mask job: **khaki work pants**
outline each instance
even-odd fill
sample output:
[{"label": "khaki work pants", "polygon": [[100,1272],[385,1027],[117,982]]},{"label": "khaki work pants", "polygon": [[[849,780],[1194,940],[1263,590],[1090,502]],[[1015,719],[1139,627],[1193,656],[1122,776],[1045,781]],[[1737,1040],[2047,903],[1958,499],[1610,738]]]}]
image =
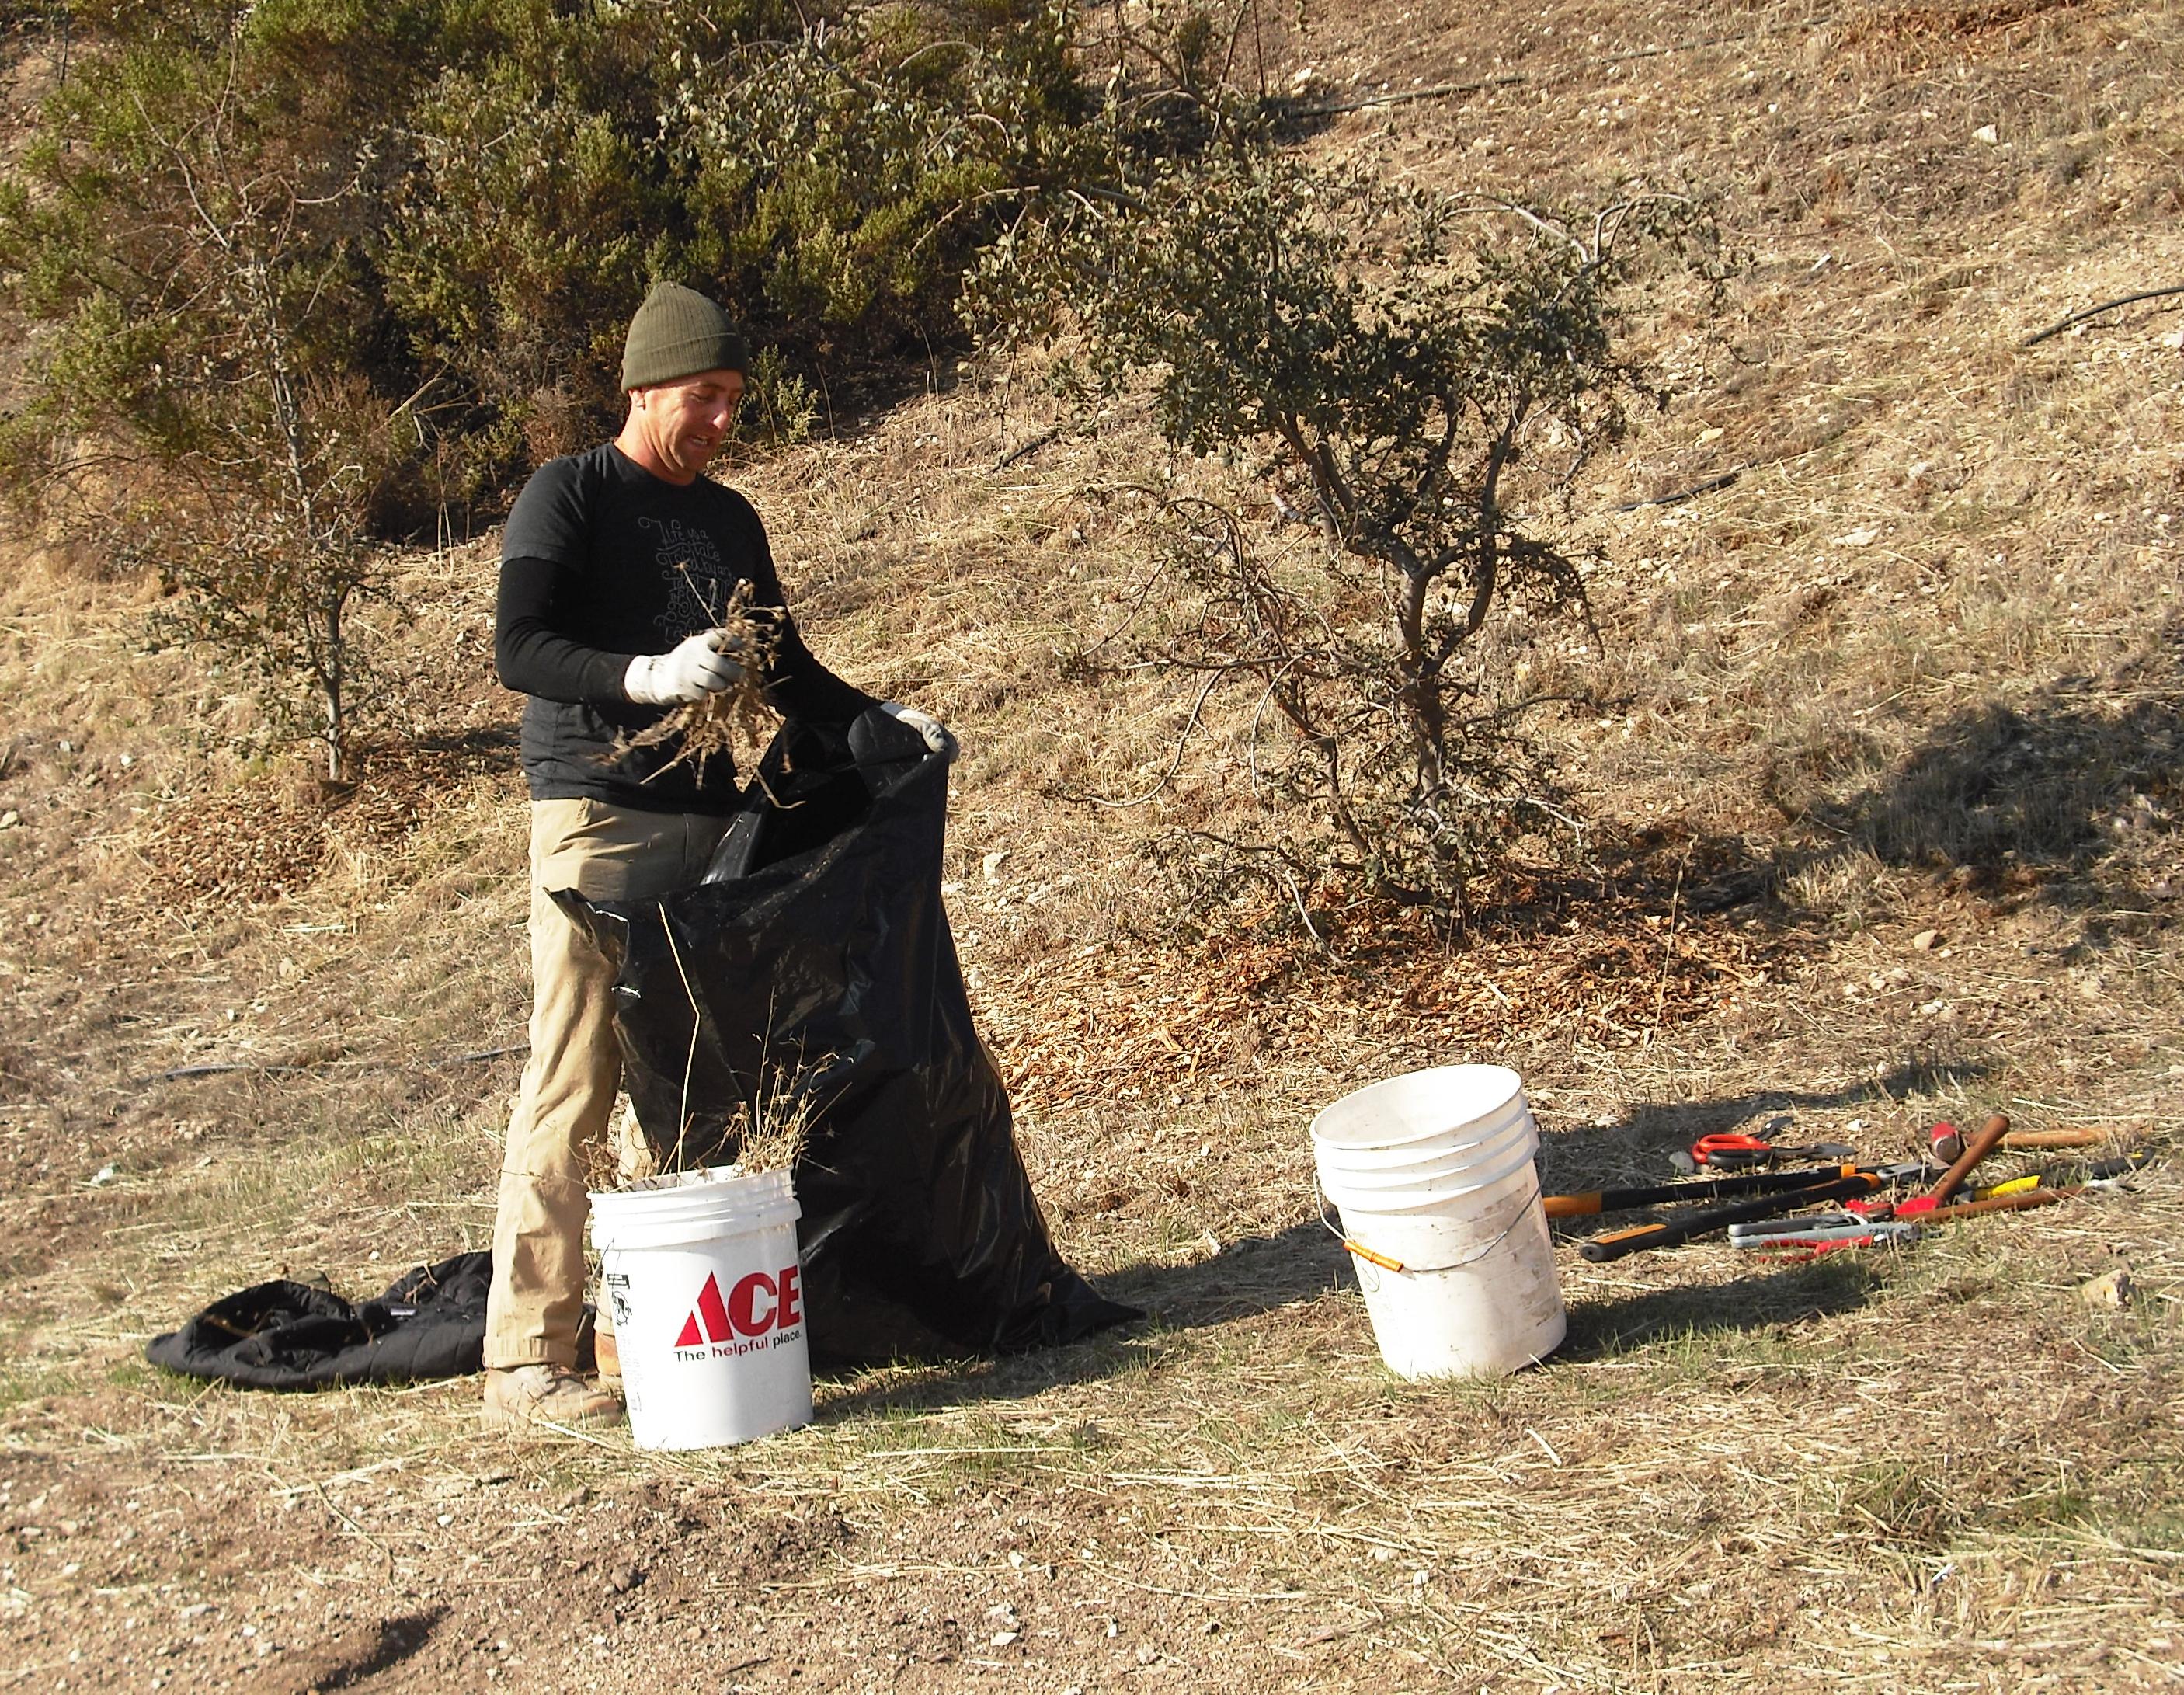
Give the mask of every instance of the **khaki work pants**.
[{"label": "khaki work pants", "polygon": [[653,900],[697,882],[730,822],[711,815],[640,811],[588,800],[558,799],[532,803],[530,934],[534,990],[529,1053],[510,1124],[498,1199],[484,1351],[488,1369],[538,1363],[574,1366],[586,1272],[583,1237],[593,1163],[601,1159],[621,1070],[610,996],[615,973],[587,935],[550,897],[568,889],[595,901]]}]

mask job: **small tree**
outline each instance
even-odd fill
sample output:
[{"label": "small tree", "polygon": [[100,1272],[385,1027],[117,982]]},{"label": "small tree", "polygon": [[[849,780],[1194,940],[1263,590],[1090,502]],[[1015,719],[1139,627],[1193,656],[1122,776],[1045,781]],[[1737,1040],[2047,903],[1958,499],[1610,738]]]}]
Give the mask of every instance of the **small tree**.
[{"label": "small tree", "polygon": [[[976,304],[1003,335],[1074,333],[1083,365],[1064,365],[1065,380],[1106,391],[1150,378],[1162,429],[1195,453],[1265,454],[1278,509],[1290,499],[1318,528],[1320,546],[1301,551],[1209,503],[1171,502],[1180,526],[1166,561],[1168,618],[1150,655],[1214,687],[1234,680],[1258,691],[1249,733],[1254,790],[1273,815],[1312,828],[1243,845],[1276,857],[1290,881],[1329,872],[1403,901],[1465,910],[1469,888],[1518,834],[1568,822],[1523,722],[1532,700],[1496,699],[1480,666],[1479,641],[1497,603],[1514,597],[1547,615],[1591,625],[1581,569],[1538,527],[1591,454],[1623,432],[1628,404],[1665,398],[1614,339],[1619,303],[1665,246],[1711,267],[1705,216],[1685,197],[1630,195],[1577,224],[1512,205],[1418,193],[1249,147],[1107,197],[1082,198],[1047,228],[995,249]],[[1268,741],[1270,723],[1287,725],[1285,745]]]},{"label": "small tree", "polygon": [[55,325],[42,346],[44,391],[17,428],[36,433],[53,476],[84,473],[86,438],[109,451],[88,463],[110,479],[113,465],[154,474],[117,515],[116,557],[154,572],[170,595],[151,621],[156,643],[205,643],[254,679],[272,733],[316,742],[329,779],[346,778],[365,667],[349,614],[376,584],[366,512],[393,415],[340,356],[355,335],[354,232],[348,221],[370,162],[304,146],[252,85],[239,19],[221,52],[192,58],[135,49],[109,67],[98,89],[97,161],[70,173],[58,153],[45,163],[62,192],[42,203],[23,195],[8,209],[18,242],[42,233],[81,267],[65,277],[19,276],[18,288],[49,310]]}]

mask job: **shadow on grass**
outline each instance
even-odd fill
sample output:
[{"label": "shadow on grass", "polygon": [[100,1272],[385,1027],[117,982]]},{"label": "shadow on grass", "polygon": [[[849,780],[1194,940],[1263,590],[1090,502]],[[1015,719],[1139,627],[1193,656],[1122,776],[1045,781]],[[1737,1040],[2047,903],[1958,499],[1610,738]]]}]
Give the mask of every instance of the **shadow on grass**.
[{"label": "shadow on grass", "polygon": [[1668,1288],[1624,1298],[1575,1301],[1568,1307],[1568,1337],[1552,1358],[1575,1363],[1612,1358],[1662,1340],[1766,1330],[1818,1316],[1848,1312],[1864,1306],[1878,1284],[1871,1269],[1847,1255],[1830,1255],[1819,1260],[1719,1284]]},{"label": "shadow on grass", "polygon": [[[1143,1267],[1100,1279],[1103,1293],[1148,1307],[1147,1320],[1067,1347],[993,1361],[927,1367],[909,1380],[883,1379],[825,1402],[822,1420],[831,1422],[891,1408],[910,1412],[1027,1399],[1064,1384],[1091,1382],[1159,1366],[1169,1341],[1184,1333],[1305,1302],[1355,1283],[1348,1257],[1334,1235],[1315,1221],[1235,1243],[1212,1259],[1183,1268]],[[1663,1289],[1625,1298],[1577,1300],[1570,1303],[1568,1336],[1550,1361],[1580,1363],[1613,1358],[1662,1341],[1769,1330],[1864,1307],[1880,1284],[1872,1269],[1843,1255],[1761,1272],[1726,1283]]]},{"label": "shadow on grass", "polygon": [[1226,1245],[1217,1257],[1181,1267],[1140,1266],[1100,1280],[1102,1291],[1116,1299],[1146,1308],[1153,1321],[1168,1330],[1204,1328],[1311,1299],[1356,1280],[1339,1238],[1316,1219],[1267,1235],[1245,1238]]},{"label": "shadow on grass", "polygon": [[[1663,1336],[1758,1330],[1863,1307],[1877,1285],[1871,1270],[1849,1256],[1835,1255],[1810,1263],[1771,1269],[1727,1283],[1665,1289],[1626,1298],[1575,1301],[1569,1307],[1570,1335],[1555,1357],[1574,1361],[1608,1358]],[[1315,1221],[1234,1244],[1215,1258],[1183,1268],[1145,1268],[1101,1280],[1104,1291],[1149,1309],[1152,1322],[1168,1333],[1191,1330],[1261,1313],[1357,1285],[1349,1257],[1333,1232]]]},{"label": "shadow on grass", "polygon": [[[912,1409],[1027,1398],[1063,1383],[1095,1381],[1156,1363],[1167,1337],[1309,1301],[1353,1281],[1347,1255],[1328,1229],[1316,1221],[1228,1243],[1217,1257],[1184,1267],[1138,1266],[1097,1278],[1100,1294],[1146,1309],[1146,1318],[1067,1346],[991,1360],[913,1368],[911,1381],[881,1380],[826,1402],[822,1418],[829,1421],[888,1407]],[[821,1379],[850,1383],[858,1372],[819,1372]]]},{"label": "shadow on grass", "polygon": [[2165,898],[2161,867],[2175,860],[2157,845],[2176,830],[2184,785],[2184,619],[2173,619],[2160,630],[2157,652],[2109,678],[2062,677],[2014,707],[1991,702],[1938,722],[1914,750],[1864,788],[1841,799],[1825,798],[1830,778],[1872,756],[1862,742],[1821,744],[1780,761],[1769,785],[1785,811],[1819,821],[1834,839],[1825,848],[1782,866],[1785,876],[1824,880],[1829,867],[1864,854],[1891,867],[1942,873],[1958,888],[2006,906],[2031,898],[2068,907],[2100,907]]}]

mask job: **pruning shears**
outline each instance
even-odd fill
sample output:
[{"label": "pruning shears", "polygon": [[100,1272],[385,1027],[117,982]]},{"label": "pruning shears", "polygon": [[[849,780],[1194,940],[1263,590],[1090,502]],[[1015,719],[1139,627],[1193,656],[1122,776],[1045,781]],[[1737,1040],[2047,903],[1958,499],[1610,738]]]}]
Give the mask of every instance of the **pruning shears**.
[{"label": "pruning shears", "polygon": [[1759,1136],[1735,1133],[1714,1133],[1700,1137],[1685,1154],[1672,1155],[1672,1161],[1680,1169],[1692,1170],[1702,1168],[1720,1170],[1747,1168],[1798,1159],[1855,1159],[1856,1150],[1841,1142],[1824,1142],[1797,1146],[1781,1146]]},{"label": "pruning shears", "polygon": [[1823,1216],[1761,1220],[1732,1225],[1728,1235],[1732,1248],[1765,1251],[1830,1249],[1887,1244],[1907,1244],[1918,1239],[1919,1227],[1909,1222],[1875,1222],[1849,1213],[1839,1213]]}]

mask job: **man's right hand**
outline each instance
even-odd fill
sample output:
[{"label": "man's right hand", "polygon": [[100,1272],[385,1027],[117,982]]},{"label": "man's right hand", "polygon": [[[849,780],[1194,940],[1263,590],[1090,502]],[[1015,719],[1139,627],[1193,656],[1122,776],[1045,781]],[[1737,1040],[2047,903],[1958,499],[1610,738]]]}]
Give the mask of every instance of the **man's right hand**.
[{"label": "man's right hand", "polygon": [[694,703],[733,685],[744,676],[743,666],[719,650],[719,644],[730,638],[727,632],[716,627],[688,637],[668,654],[634,657],[624,674],[624,691],[633,703],[649,705],[671,705]]}]

